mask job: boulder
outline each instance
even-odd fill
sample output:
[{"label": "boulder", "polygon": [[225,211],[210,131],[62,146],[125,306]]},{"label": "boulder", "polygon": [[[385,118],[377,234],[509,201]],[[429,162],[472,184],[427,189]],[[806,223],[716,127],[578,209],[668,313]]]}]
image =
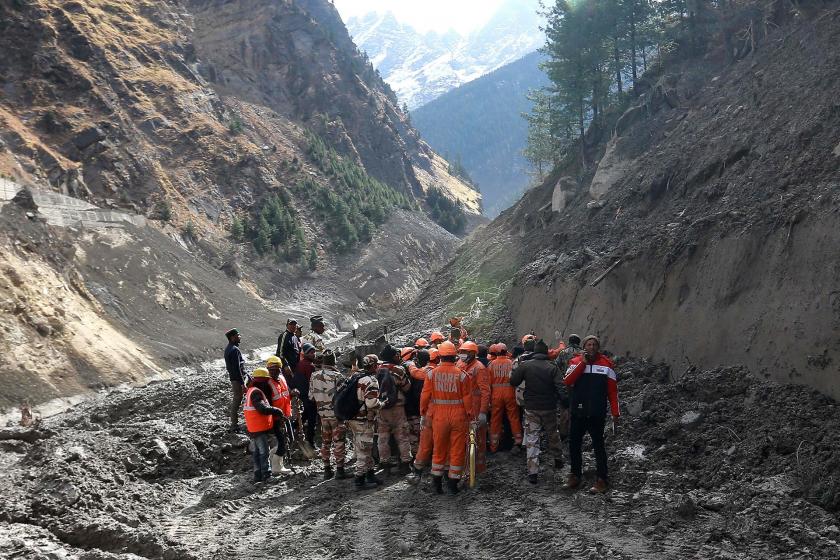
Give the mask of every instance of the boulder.
[{"label": "boulder", "polygon": [[102,130],[97,127],[89,127],[76,135],[72,140],[73,143],[77,149],[82,150],[95,143],[105,139],[105,135]]}]

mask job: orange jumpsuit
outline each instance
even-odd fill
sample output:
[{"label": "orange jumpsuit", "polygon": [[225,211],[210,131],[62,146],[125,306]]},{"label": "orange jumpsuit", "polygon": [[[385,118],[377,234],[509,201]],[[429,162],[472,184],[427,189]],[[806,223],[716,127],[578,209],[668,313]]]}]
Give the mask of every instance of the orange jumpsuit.
[{"label": "orange jumpsuit", "polygon": [[421,415],[426,418],[430,411],[430,407],[434,406],[434,416],[432,420],[432,428],[433,448],[431,473],[435,476],[442,476],[448,458],[450,479],[460,479],[463,474],[469,422],[472,418],[473,405],[469,378],[458,366],[450,362],[444,362],[429,373],[425,382],[421,396]]},{"label": "orange jumpsuit", "polygon": [[497,357],[489,366],[491,381],[491,410],[490,443],[491,451],[497,452],[503,430],[503,416],[507,415],[516,445],[522,445],[522,428],[520,417],[519,407],[516,402],[515,389],[510,383],[510,379],[513,363],[507,355]]},{"label": "orange jumpsuit", "polygon": [[[460,362],[460,366],[469,377],[472,397],[472,418],[476,420],[481,412],[488,416],[490,405],[490,398],[491,394],[489,370],[476,358],[468,363]],[[481,473],[485,472],[486,468],[487,425],[477,427],[476,434],[477,443],[476,454],[476,472]]]},{"label": "orange jumpsuit", "polygon": [[[432,457],[433,447],[432,423],[434,410],[433,404],[429,404],[428,408],[424,414],[421,407],[421,414],[424,418],[425,425],[420,430],[418,450],[415,456],[414,464],[417,470],[429,465]],[[415,379],[424,381],[424,392],[426,385],[431,383],[431,373],[434,368],[432,365],[427,365],[421,368],[413,367],[410,371],[410,375]],[[421,404],[422,402],[422,392],[421,394]]]}]

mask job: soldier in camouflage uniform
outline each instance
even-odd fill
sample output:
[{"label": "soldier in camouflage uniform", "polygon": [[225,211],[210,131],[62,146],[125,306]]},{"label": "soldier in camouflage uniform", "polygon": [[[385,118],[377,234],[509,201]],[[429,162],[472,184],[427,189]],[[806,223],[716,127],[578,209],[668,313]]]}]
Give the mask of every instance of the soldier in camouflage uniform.
[{"label": "soldier in camouflage uniform", "polygon": [[380,464],[384,467],[386,474],[391,474],[392,469],[396,462],[391,460],[391,452],[390,437],[393,435],[400,453],[400,463],[399,468],[400,474],[409,474],[412,460],[411,453],[411,445],[409,437],[409,428],[405,408],[405,397],[411,386],[411,379],[405,369],[400,364],[402,360],[399,351],[389,345],[382,350],[380,357],[384,362],[377,372],[377,379],[380,391],[385,393],[387,389],[393,389],[391,396],[383,395],[395,400],[380,410],[378,418],[378,447]]},{"label": "soldier in camouflage uniform", "polygon": [[334,475],[330,461],[330,450],[332,446],[336,471],[335,475],[337,479],[346,478],[344,467],[345,461],[345,448],[346,424],[337,420],[333,407],[333,399],[338,385],[344,378],[336,367],[336,357],[329,349],[320,354],[323,368],[313,373],[310,383],[310,398],[315,402],[321,425],[321,456],[324,463],[324,479],[330,479]]},{"label": "soldier in camouflage uniform", "polygon": [[358,401],[362,403],[358,414],[347,423],[353,435],[353,442],[356,460],[355,467],[355,484],[357,489],[363,489],[367,486],[378,486],[382,481],[376,478],[374,472],[374,464],[372,455],[374,440],[374,430],[377,413],[384,403],[379,399],[379,385],[376,378],[376,372],[378,364],[378,357],[372,354],[364,357],[361,364],[365,375],[358,380],[356,387]]},{"label": "soldier in camouflage uniform", "polygon": [[548,346],[540,339],[534,346],[534,352],[529,360],[520,363],[511,374],[510,384],[516,387],[525,382],[526,386],[524,397],[525,405],[525,438],[528,478],[535,485],[538,481],[540,446],[540,431],[545,429],[549,442],[549,449],[554,456],[554,465],[557,470],[563,467],[562,451],[557,430],[557,410],[558,398],[565,393],[563,375],[554,362],[548,360]]},{"label": "soldier in camouflage uniform", "polygon": [[324,352],[326,348],[323,337],[325,330],[325,324],[323,316],[318,315],[310,318],[311,331],[300,338],[301,343],[307,342],[311,344],[320,352]]}]

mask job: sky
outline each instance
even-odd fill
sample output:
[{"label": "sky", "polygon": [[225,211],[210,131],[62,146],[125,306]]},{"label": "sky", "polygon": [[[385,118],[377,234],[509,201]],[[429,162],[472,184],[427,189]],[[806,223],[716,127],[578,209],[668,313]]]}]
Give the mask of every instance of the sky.
[{"label": "sky", "polygon": [[434,31],[443,32],[453,29],[464,35],[479,27],[490,18],[497,8],[501,5],[503,0],[335,0],[335,5],[345,21],[352,16],[363,15],[372,11],[385,12],[392,11],[398,20],[413,27],[421,32]]}]

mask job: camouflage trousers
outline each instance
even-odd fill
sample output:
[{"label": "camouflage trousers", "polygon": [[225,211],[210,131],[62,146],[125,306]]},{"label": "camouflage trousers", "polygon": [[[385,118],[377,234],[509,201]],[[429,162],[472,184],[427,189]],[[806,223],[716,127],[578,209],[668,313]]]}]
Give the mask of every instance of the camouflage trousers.
[{"label": "camouflage trousers", "polygon": [[413,456],[415,456],[419,450],[419,443],[421,430],[420,427],[420,416],[407,416],[409,442]]},{"label": "camouflage trousers", "polygon": [[562,452],[557,424],[557,414],[555,410],[537,411],[525,410],[525,439],[528,475],[539,473],[540,439],[540,431],[545,429],[549,442],[549,449],[556,459],[562,459]]},{"label": "camouflage trousers", "polygon": [[399,450],[400,460],[407,463],[411,461],[411,447],[409,437],[409,429],[404,407],[397,405],[390,409],[380,409],[378,417],[378,442],[379,460],[381,465],[385,465],[397,462],[391,460],[391,453],[390,436],[393,435]]},{"label": "camouflage trousers", "polygon": [[321,446],[320,451],[322,459],[326,465],[330,464],[331,446],[334,459],[334,464],[338,467],[343,467],[346,459],[345,440],[347,427],[345,423],[339,421],[335,418],[327,418],[321,417]]},{"label": "camouflage trousers", "polygon": [[374,464],[372,455],[374,440],[374,425],[373,421],[353,419],[347,422],[347,426],[353,434],[353,443],[356,461],[355,466],[355,473],[357,477],[363,475],[368,471],[373,470]]}]

